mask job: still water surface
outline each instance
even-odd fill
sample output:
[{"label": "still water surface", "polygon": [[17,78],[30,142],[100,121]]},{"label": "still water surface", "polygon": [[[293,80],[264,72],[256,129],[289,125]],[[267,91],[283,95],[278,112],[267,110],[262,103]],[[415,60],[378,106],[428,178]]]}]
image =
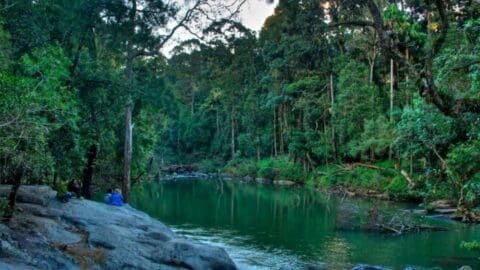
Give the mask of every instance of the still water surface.
[{"label": "still water surface", "polygon": [[480,269],[479,254],[462,250],[459,246],[462,240],[480,239],[480,227],[468,226],[450,221],[427,218],[419,218],[419,222],[451,228],[446,232],[427,232],[398,236],[379,234],[346,228],[346,224],[361,222],[363,217],[357,213],[366,213],[375,205],[387,214],[399,213],[412,206],[398,203],[341,198],[325,194],[306,188],[279,187],[233,181],[211,180],[182,180],[178,181],[164,181],[137,186],[133,191],[131,205],[164,222],[180,235],[225,248],[240,269],[297,269],[309,265],[323,265],[330,269],[347,269],[356,264],[364,264],[388,266],[394,269],[401,269],[408,266],[414,266],[418,269],[457,269],[463,265],[469,265],[476,269]]}]

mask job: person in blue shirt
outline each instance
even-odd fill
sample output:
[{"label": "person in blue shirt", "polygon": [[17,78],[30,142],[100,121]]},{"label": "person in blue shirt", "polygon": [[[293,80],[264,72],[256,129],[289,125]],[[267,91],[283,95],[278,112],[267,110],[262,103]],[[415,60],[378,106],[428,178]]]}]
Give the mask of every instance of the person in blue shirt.
[{"label": "person in blue shirt", "polygon": [[121,194],[119,189],[115,189],[111,194],[109,199],[109,203],[110,205],[119,206],[123,206],[124,202],[123,197]]}]

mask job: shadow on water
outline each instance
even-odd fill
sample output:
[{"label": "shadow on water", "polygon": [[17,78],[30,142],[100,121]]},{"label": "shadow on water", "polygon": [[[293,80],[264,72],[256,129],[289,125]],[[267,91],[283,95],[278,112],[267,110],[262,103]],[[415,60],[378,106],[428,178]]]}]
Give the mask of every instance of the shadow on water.
[{"label": "shadow on water", "polygon": [[463,265],[469,265],[476,269],[480,269],[480,262],[477,254],[461,250],[460,241],[480,238],[479,229],[445,220],[432,220],[427,218],[421,222],[449,227],[451,230],[444,232],[425,232],[399,236],[370,233],[355,229],[356,224],[364,223],[367,216],[357,213],[366,213],[374,205],[386,213],[393,213],[409,207],[403,204],[355,199],[348,199],[324,194],[305,188],[288,188],[231,181],[211,180],[183,180],[144,184],[133,189],[132,205],[146,212],[171,226],[179,234],[205,242],[224,247],[241,268],[256,269],[286,269],[297,268],[308,264],[325,265],[330,269],[344,269],[359,263],[390,266],[396,269],[407,266],[419,266],[423,269],[456,269]]}]

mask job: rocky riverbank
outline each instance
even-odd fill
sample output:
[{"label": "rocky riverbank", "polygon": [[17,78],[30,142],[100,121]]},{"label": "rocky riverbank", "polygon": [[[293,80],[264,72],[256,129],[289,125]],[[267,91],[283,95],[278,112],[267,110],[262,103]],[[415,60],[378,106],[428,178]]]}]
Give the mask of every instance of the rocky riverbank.
[{"label": "rocky riverbank", "polygon": [[[19,190],[15,214],[9,225],[0,225],[0,269],[143,269],[236,269],[235,264],[223,249],[187,240],[178,236],[162,223],[129,206],[117,207],[82,199],[74,199],[65,204],[56,199],[56,192],[45,186],[23,186]],[[0,197],[9,193],[9,186],[0,186]]]}]

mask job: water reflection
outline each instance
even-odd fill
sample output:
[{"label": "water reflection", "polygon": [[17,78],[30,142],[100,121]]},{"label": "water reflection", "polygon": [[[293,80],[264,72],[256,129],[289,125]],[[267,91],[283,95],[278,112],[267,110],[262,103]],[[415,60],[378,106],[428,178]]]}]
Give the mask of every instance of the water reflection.
[{"label": "water reflection", "polygon": [[[372,206],[372,202],[327,196],[305,188],[287,188],[243,183],[234,181],[204,180],[181,180],[147,184],[134,188],[132,204],[136,207],[172,226],[180,234],[226,248],[238,265],[250,269],[288,269],[300,267],[306,264],[327,264],[330,269],[343,269],[357,263],[362,263],[391,266],[397,268],[409,265],[422,266],[426,269],[441,265],[442,269],[457,269],[460,265],[468,264],[475,268],[480,268],[476,255],[459,249],[459,243],[463,240],[480,238],[479,230],[449,223],[445,221],[442,225],[454,227],[454,231],[424,233],[398,237],[367,233],[351,229],[365,218],[355,213],[366,213]],[[396,211],[399,205],[386,202],[374,202],[380,208],[389,211]]]}]

